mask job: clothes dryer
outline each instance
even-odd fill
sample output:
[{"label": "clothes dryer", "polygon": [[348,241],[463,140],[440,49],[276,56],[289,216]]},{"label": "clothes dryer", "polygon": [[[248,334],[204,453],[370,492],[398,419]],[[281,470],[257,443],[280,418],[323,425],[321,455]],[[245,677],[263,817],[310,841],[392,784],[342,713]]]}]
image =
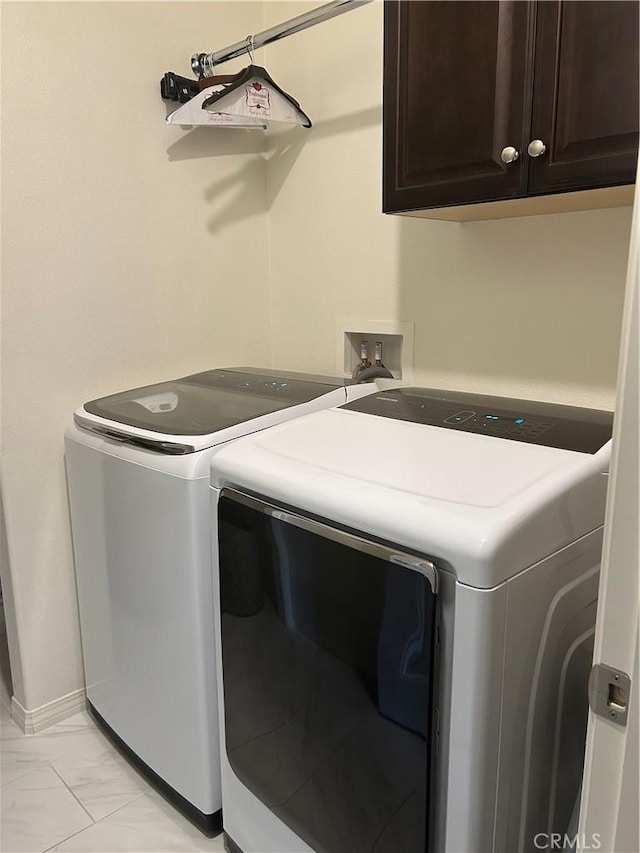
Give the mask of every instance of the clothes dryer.
[{"label": "clothes dryer", "polygon": [[550,833],[567,831],[581,781],[587,714],[587,680],[591,663],[612,423],[612,413],[549,404],[420,388],[392,389],[249,436],[224,449],[212,460],[212,512],[219,522],[212,544],[220,572],[214,580],[226,849],[246,853],[472,853],[535,851]]},{"label": "clothes dryer", "polygon": [[87,696],[92,714],[139,766],[205,833],[219,831],[221,804],[210,555],[209,468],[212,456],[230,441],[315,410],[335,405],[376,390],[374,385],[355,385],[339,379],[251,368],[232,368],[212,370],[94,400],[77,410],[64,438]]}]

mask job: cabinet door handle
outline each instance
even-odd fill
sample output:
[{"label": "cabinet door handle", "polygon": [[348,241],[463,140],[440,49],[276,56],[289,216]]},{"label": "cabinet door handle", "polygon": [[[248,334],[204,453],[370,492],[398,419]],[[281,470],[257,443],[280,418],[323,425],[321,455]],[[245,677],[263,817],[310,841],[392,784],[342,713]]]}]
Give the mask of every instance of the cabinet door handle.
[{"label": "cabinet door handle", "polygon": [[542,140],[538,139],[533,139],[529,144],[527,150],[530,157],[535,158],[540,156],[546,152],[546,146]]},{"label": "cabinet door handle", "polygon": [[506,146],[501,152],[501,159],[504,163],[508,164],[516,161],[519,157],[519,153],[517,149],[510,146]]}]

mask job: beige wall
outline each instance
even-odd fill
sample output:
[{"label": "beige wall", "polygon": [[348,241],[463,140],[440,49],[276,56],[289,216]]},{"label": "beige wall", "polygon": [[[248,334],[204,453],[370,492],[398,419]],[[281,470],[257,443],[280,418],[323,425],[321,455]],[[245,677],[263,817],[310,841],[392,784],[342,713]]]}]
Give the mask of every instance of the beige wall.
[{"label": "beige wall", "polygon": [[[311,131],[287,131],[269,137],[270,232],[273,299],[274,361],[319,370],[335,370],[336,319],[344,318],[415,322],[415,382],[586,404],[612,406],[632,208],[465,224],[419,220],[381,215],[382,3],[376,2],[267,48],[268,67],[277,81],[297,97],[315,124]],[[307,8],[308,4],[266,3],[267,19],[270,24]]]},{"label": "beige wall", "polygon": [[377,2],[281,42],[255,56],[313,117],[313,131],[291,128],[269,133],[265,163],[264,136],[240,131],[167,128],[157,83],[165,69],[187,74],[192,51],[222,46],[264,26],[295,15],[306,5],[270,1],[262,3],[7,3],[2,10],[3,252],[2,483],[11,573],[3,560],[3,586],[16,607],[7,617],[21,651],[12,653],[17,700],[32,710],[81,686],[82,673],[62,455],[62,432],[73,408],[91,397],[222,363],[254,362],[327,372],[335,371],[336,323],[342,318],[415,321],[415,381],[599,405],[612,404],[631,210],[626,209],[463,225],[388,217],[381,214],[381,3]]},{"label": "beige wall", "polygon": [[270,360],[269,295],[265,266],[267,255],[264,138],[262,134],[202,128],[189,132],[164,125],[165,106],[159,96],[159,80],[167,69],[188,75],[190,54],[262,27],[262,3],[4,3],[2,10],[2,149],[3,491],[11,573],[3,562],[4,591],[11,585],[15,611],[6,613],[19,639],[21,663],[13,656],[16,698],[31,710],[80,687],[83,682],[63,464],[63,429],[74,408],[87,399],[113,391],[223,364]]}]

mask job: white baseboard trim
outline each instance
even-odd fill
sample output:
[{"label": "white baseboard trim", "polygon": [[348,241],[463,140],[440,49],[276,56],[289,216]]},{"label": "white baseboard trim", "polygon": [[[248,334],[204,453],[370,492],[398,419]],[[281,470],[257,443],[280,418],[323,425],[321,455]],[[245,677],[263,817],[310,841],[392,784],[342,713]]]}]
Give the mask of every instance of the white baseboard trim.
[{"label": "white baseboard trim", "polygon": [[14,695],[11,700],[11,715],[13,720],[25,734],[34,734],[77,713],[86,708],[86,693],[84,687],[32,710],[25,709]]}]

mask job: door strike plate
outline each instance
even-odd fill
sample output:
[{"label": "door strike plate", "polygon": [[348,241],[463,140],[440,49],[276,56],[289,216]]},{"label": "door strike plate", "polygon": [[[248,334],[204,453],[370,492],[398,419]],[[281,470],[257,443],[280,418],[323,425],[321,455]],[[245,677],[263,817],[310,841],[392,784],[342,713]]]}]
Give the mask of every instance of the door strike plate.
[{"label": "door strike plate", "polygon": [[626,726],[631,686],[631,679],[626,673],[604,664],[597,664],[592,667],[589,679],[589,702],[592,712],[620,726]]}]

